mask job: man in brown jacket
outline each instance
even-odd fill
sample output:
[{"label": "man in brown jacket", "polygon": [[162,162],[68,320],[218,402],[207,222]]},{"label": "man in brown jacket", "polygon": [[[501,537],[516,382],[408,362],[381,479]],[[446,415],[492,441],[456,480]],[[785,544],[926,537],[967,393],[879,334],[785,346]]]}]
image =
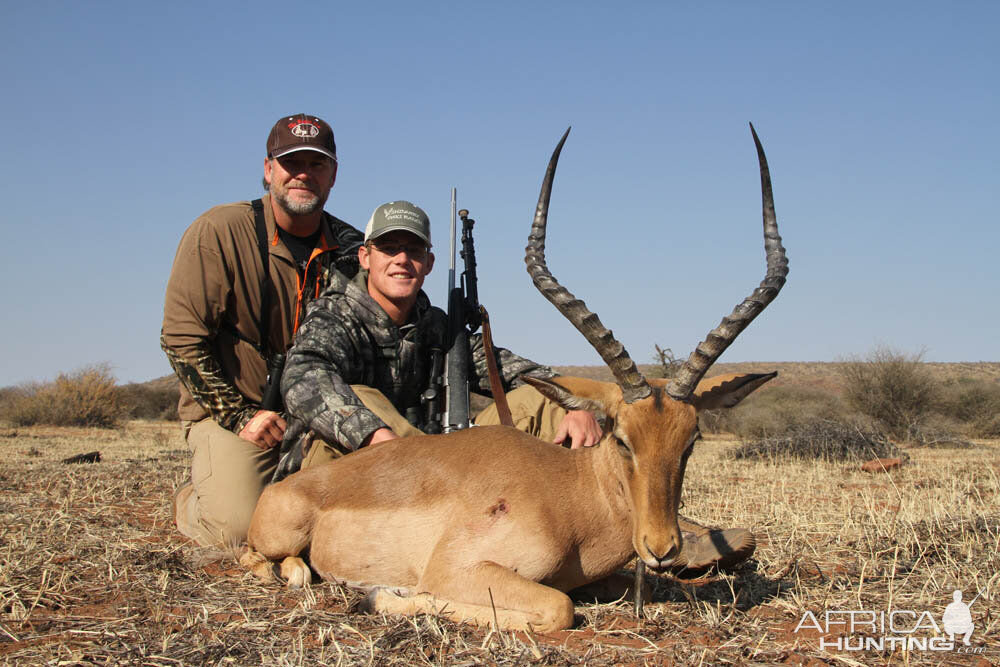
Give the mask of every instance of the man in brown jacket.
[{"label": "man in brown jacket", "polygon": [[323,292],[337,270],[350,278],[358,271],[357,256],[363,237],[359,231],[323,210],[337,173],[336,147],[331,126],[315,116],[302,114],[281,118],[269,133],[263,185],[270,192],[259,200],[216,206],[199,217],[182,236],[167,286],[161,344],[181,383],[179,413],[192,454],[191,481],[177,489],[174,501],[175,522],[181,533],[204,545],[234,545],[243,541],[258,497],[273,474],[286,423],[279,413],[261,408],[269,358],[288,349],[308,302]]}]

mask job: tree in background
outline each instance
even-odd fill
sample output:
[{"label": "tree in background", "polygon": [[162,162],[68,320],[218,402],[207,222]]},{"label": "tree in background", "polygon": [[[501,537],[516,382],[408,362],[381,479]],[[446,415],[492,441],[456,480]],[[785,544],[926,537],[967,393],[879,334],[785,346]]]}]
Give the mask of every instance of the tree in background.
[{"label": "tree in background", "polygon": [[108,363],[85,367],[72,373],[60,374],[53,382],[22,385],[5,391],[0,404],[0,418],[16,426],[28,426],[39,424],[62,426],[85,426],[107,428],[115,428],[121,425],[126,416],[127,409],[121,388],[117,385]]},{"label": "tree in background", "polygon": [[890,436],[906,440],[916,434],[933,409],[938,395],[938,385],[923,362],[923,352],[908,355],[886,346],[877,346],[865,359],[845,362],[840,369],[845,385],[844,397],[853,409],[877,422]]}]

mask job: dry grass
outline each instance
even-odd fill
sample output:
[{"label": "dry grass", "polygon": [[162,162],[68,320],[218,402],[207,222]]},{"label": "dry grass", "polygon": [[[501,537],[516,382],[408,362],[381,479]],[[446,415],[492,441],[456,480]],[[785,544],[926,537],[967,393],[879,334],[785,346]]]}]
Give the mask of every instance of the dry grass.
[{"label": "dry grass", "polygon": [[[1000,441],[976,441],[976,450],[910,449],[911,462],[891,475],[860,473],[856,465],[790,461],[778,464],[730,459],[722,455],[736,443],[714,436],[699,444],[688,467],[684,513],[710,523],[752,527],[760,542],[755,558],[737,572],[685,584],[667,577],[653,578],[655,600],[637,620],[625,604],[579,604],[575,629],[547,636],[496,632],[461,626],[436,618],[385,618],[354,613],[359,595],[326,583],[296,592],[260,583],[237,567],[232,554],[195,548],[174,532],[167,510],[173,487],[185,476],[189,458],[175,424],[134,422],[121,431],[60,428],[0,429],[0,662],[11,664],[395,664],[846,664],[973,664],[1000,659],[997,600],[1000,595]],[[816,632],[793,632],[804,612],[843,609],[930,611],[938,622],[955,588],[965,591],[967,601],[982,591],[972,610],[976,627],[972,643],[986,652],[980,657],[949,653],[843,653],[819,650]],[[60,461],[71,454],[101,450],[101,464],[64,465]]]}]

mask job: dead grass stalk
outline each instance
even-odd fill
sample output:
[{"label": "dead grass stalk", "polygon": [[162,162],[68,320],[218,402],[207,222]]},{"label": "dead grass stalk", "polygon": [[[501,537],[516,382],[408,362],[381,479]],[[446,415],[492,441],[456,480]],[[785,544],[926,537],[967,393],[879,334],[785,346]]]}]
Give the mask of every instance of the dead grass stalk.
[{"label": "dead grass stalk", "polygon": [[[955,588],[979,597],[972,610],[976,628],[973,640],[989,661],[1000,658],[997,601],[1000,590],[1000,442],[976,441],[976,450],[911,449],[911,463],[890,475],[868,475],[844,463],[788,460],[780,465],[722,456],[734,443],[715,436],[698,445],[688,467],[684,513],[714,524],[749,526],[759,538],[756,558],[736,572],[685,583],[666,576],[650,578],[654,598],[638,620],[628,604],[577,604],[578,621],[573,630],[546,636],[469,628],[434,617],[404,618],[356,614],[360,594],[325,582],[297,592],[262,584],[239,568],[232,553],[197,549],[176,535],[167,511],[172,490],[185,476],[189,458],[175,425],[134,422],[119,432],[79,428],[21,428],[0,433],[0,662],[11,664],[325,664],[405,665],[538,664],[940,664],[973,664],[966,656],[886,652],[842,653],[820,649],[817,633],[793,631],[804,613],[835,609],[927,609],[938,621]],[[72,454],[96,450],[102,453],[101,463],[67,466],[59,461]]]}]

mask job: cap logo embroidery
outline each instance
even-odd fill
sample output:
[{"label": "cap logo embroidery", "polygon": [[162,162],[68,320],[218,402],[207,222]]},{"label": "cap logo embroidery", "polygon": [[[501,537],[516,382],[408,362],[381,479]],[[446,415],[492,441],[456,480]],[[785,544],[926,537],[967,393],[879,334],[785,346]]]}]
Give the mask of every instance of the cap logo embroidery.
[{"label": "cap logo embroidery", "polygon": [[404,209],[396,208],[388,208],[383,210],[383,214],[387,220],[402,219],[409,219],[417,222],[421,222],[421,218],[415,212]]},{"label": "cap logo embroidery", "polygon": [[302,138],[312,138],[317,136],[321,130],[312,123],[305,121],[297,121],[297,122],[289,125],[291,133],[296,136]]}]

